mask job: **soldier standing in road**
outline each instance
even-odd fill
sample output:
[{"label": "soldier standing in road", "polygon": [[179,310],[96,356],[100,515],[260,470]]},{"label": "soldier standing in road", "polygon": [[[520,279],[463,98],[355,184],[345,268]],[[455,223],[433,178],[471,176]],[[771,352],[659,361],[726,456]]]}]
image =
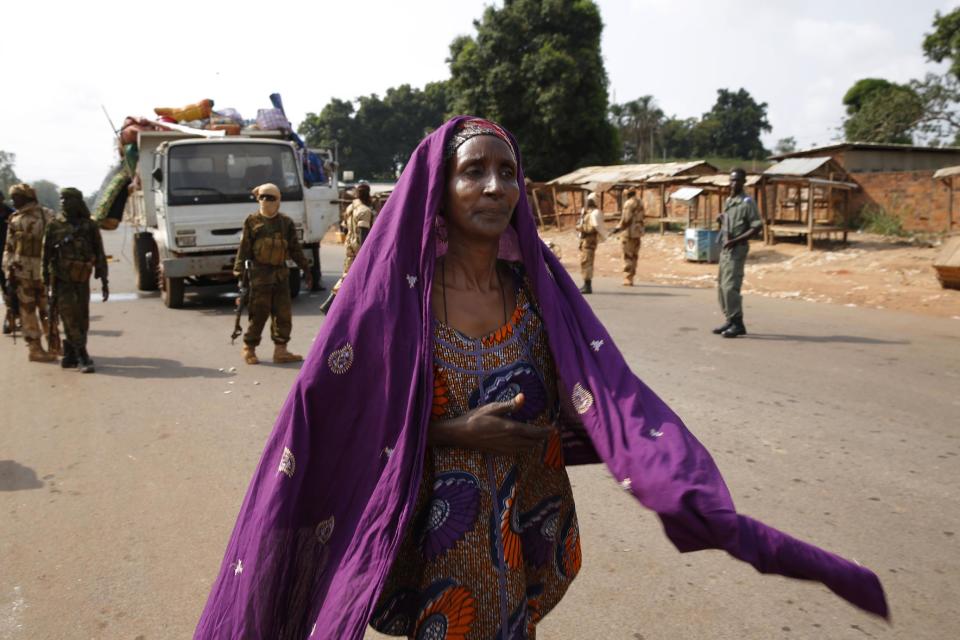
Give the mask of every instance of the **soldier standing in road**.
[{"label": "soldier standing in road", "polygon": [[747,172],[737,167],[730,173],[731,195],[725,202],[723,213],[717,218],[720,228],[719,241],[722,247],[719,260],[718,289],[719,299],[725,318],[725,323],[712,332],[727,338],[735,338],[747,333],[743,319],[741,288],[743,280],[745,264],[749,249],[749,239],[761,232],[763,225],[755,201],[743,192]]},{"label": "soldier standing in road", "polygon": [[641,200],[636,197],[636,190],[631,188],[625,193],[628,197],[623,206],[621,218],[613,233],[626,232],[621,238],[625,274],[623,286],[632,286],[636,273],[639,251],[644,230],[644,208]]},{"label": "soldier standing in road", "polygon": [[254,189],[253,193],[259,203],[259,211],[247,217],[244,223],[241,241],[234,265],[234,274],[239,278],[243,277],[245,263],[250,259],[252,266],[249,275],[248,327],[243,337],[244,345],[242,353],[246,364],[259,364],[256,352],[266,320],[271,317],[271,337],[275,345],[273,363],[302,362],[302,356],[287,351],[292,328],[292,305],[287,260],[292,260],[305,273],[307,289],[312,288],[312,277],[293,220],[279,211],[281,194],[274,184],[267,183]]},{"label": "soldier standing in road", "polygon": [[342,276],[333,287],[329,296],[320,307],[321,312],[326,314],[341,286],[355,258],[371,229],[376,215],[373,206],[369,184],[361,181],[356,188],[356,197],[344,212],[343,218],[346,230],[345,258]]},{"label": "soldier standing in road", "polygon": [[598,198],[596,193],[590,192],[587,197],[584,210],[576,227],[580,240],[579,246],[581,271],[584,283],[579,292],[591,295],[595,253],[598,244],[606,239],[606,231],[604,225],[603,216],[597,205]]},{"label": "soldier standing in road", "polygon": [[7,205],[5,201],[6,193],[0,190],[0,293],[2,293],[4,304],[4,316],[2,330],[3,334],[10,334],[16,327],[17,320],[13,314],[12,301],[7,292],[7,285],[5,271],[3,270],[2,253],[2,249],[5,245],[7,233],[7,229],[10,216],[14,213],[14,209]]},{"label": "soldier standing in road", "polygon": [[30,362],[53,362],[61,353],[44,351],[41,341],[41,335],[48,335],[48,305],[46,291],[43,283],[41,258],[44,233],[47,225],[56,217],[54,212],[38,204],[35,191],[29,185],[21,183],[10,186],[9,192],[16,211],[9,220],[3,259],[3,266],[8,282],[15,283],[16,294],[20,305],[22,327],[28,348]]},{"label": "soldier standing in road", "polygon": [[63,323],[65,336],[61,368],[77,367],[82,373],[94,373],[94,364],[86,349],[89,321],[90,287],[89,281],[91,274],[102,281],[102,301],[107,301],[109,294],[106,258],[99,229],[96,223],[91,220],[90,213],[79,189],[66,188],[60,191],[62,214],[48,224],[44,236],[42,259],[43,282],[49,287],[51,304],[55,300]]}]

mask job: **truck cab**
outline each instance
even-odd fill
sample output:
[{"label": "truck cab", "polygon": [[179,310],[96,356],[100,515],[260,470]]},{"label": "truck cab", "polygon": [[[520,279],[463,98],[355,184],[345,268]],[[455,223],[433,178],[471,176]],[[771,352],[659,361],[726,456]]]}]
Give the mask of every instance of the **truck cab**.
[{"label": "truck cab", "polygon": [[[128,203],[127,215],[138,227],[134,242],[134,257],[138,286],[142,290],[162,289],[164,303],[171,308],[182,307],[186,285],[199,286],[235,281],[233,263],[240,242],[244,219],[259,208],[251,189],[266,182],[275,183],[282,193],[281,212],[293,220],[311,266],[315,284],[320,282],[319,243],[325,231],[340,218],[336,187],[328,184],[309,187],[304,184],[300,159],[294,144],[278,138],[272,131],[255,135],[205,138],[176,132],[140,132],[138,181]],[[299,294],[301,277],[299,269],[291,263],[291,295]]]}]

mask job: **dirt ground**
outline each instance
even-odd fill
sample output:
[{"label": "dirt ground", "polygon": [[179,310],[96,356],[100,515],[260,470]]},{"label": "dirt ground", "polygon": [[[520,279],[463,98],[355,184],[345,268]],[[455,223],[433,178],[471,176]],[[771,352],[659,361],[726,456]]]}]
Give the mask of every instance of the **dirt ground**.
[{"label": "dirt ground", "polygon": [[[931,265],[940,248],[921,247],[875,235],[852,232],[848,246],[837,243],[819,243],[815,250],[809,252],[804,244],[778,240],[776,245],[768,246],[759,241],[752,241],[743,286],[743,294],[798,299],[812,302],[900,310],[960,320],[960,290],[942,289]],[[717,264],[687,262],[684,258],[684,238],[676,231],[663,236],[649,230],[642,241],[636,281],[702,288],[715,287]],[[563,264],[579,281],[579,260],[576,235],[572,230],[547,230],[541,235],[547,243],[554,242],[559,248]],[[597,251],[595,270],[597,276],[622,277],[621,242],[615,237],[601,244]]]}]

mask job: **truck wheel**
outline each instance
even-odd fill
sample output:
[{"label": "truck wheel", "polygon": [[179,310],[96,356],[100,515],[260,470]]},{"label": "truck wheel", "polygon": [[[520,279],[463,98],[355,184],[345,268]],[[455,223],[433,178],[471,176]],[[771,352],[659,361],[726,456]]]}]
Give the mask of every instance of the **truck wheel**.
[{"label": "truck wheel", "polygon": [[301,287],[301,272],[299,268],[293,268],[289,270],[289,283],[291,300],[297,298],[299,295]]},{"label": "truck wheel", "polygon": [[157,268],[158,248],[152,234],[148,232],[139,232],[134,235],[134,265],[136,276],[137,288],[142,291],[156,291],[158,287]]},{"label": "truck wheel", "polygon": [[167,278],[165,277],[163,281],[163,301],[166,307],[174,309],[178,309],[183,307],[185,287],[184,278]]},{"label": "truck wheel", "polygon": [[321,279],[320,246],[315,246],[311,248],[313,261],[311,268],[311,273],[313,284],[311,291],[315,292],[323,290]]}]

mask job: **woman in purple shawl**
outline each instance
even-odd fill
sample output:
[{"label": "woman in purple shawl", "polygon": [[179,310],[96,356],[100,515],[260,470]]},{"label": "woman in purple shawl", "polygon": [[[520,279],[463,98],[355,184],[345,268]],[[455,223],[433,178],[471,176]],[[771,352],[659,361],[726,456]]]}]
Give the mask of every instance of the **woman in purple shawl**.
[{"label": "woman in purple shawl", "polygon": [[390,634],[421,638],[516,640],[534,637],[536,622],[558,601],[580,567],[579,534],[564,465],[604,462],[621,485],[660,517],[667,535],[681,552],[718,547],[764,572],[820,582],[858,607],[885,618],[888,609],[880,582],[871,571],[737,513],[714,460],[664,403],[635,376],[559,261],[540,240],[525,196],[517,143],[497,125],[458,116],[419,144],[352,268],[274,427],[243,503],[218,576],[196,630],[195,638],[324,638],[360,640],[368,623]]}]

